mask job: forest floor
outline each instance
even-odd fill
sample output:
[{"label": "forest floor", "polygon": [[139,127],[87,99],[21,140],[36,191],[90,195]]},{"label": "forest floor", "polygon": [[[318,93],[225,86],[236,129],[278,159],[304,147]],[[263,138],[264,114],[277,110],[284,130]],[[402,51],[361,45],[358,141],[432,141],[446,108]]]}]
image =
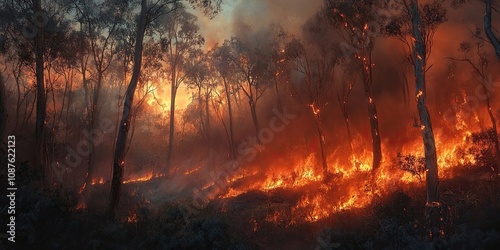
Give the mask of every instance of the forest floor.
[{"label": "forest floor", "polygon": [[[237,249],[500,249],[500,176],[493,177],[486,168],[468,168],[455,178],[442,180],[440,184],[442,207],[442,235],[430,240],[424,217],[425,192],[424,185],[408,185],[392,189],[388,194],[375,199],[364,207],[341,210],[315,221],[308,221],[306,217],[297,219],[297,213],[289,212],[306,190],[319,190],[314,184],[296,189],[276,189],[271,192],[251,191],[232,198],[216,199],[187,221],[180,207],[191,201],[176,198],[160,202],[151,200],[144,195],[138,195],[133,189],[149,190],[160,183],[161,179],[124,186],[120,209],[123,219],[115,221],[109,220],[103,213],[108,190],[103,186],[94,188],[87,210],[75,210],[77,202],[74,194],[62,195],[42,186],[29,171],[20,171],[20,180],[25,180],[19,186],[17,198],[16,239],[15,247],[19,249]],[[0,199],[2,216],[0,223],[6,226],[7,197],[3,195]],[[2,238],[0,250],[14,245]],[[29,168],[25,165],[19,168]]]}]

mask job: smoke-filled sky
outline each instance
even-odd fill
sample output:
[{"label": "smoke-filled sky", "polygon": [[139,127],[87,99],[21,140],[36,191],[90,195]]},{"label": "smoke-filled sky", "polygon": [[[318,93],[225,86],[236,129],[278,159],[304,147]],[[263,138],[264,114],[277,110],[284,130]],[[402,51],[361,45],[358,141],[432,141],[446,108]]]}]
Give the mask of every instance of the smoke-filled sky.
[{"label": "smoke-filled sky", "polygon": [[312,0],[308,1],[300,0],[275,0],[271,1],[261,0],[223,0],[222,5],[222,12],[211,20],[205,16],[199,15],[199,20],[200,30],[206,40],[206,44],[209,48],[216,43],[220,43],[234,35],[258,30],[267,28],[272,22],[280,25],[287,31],[293,33],[297,33],[305,21],[310,17],[316,13],[324,0]]}]

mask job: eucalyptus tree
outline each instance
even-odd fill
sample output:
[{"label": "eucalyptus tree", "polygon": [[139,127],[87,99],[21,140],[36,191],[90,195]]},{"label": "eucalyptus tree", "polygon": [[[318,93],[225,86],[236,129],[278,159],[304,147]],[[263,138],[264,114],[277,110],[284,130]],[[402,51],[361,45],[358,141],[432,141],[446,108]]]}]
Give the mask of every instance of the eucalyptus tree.
[{"label": "eucalyptus tree", "polygon": [[[20,0],[22,1],[3,1],[0,5],[2,11],[1,34],[5,49],[13,51],[12,55],[17,58],[19,68],[17,72],[26,71],[31,71],[35,77],[35,83],[36,99],[35,136],[35,164],[43,171],[47,164],[45,139],[47,131],[47,94],[45,78],[46,60],[52,60],[61,56],[63,51],[68,49],[64,41],[69,31],[68,23],[64,19],[68,11],[67,5],[62,1]],[[18,99],[20,94],[18,89]]]},{"label": "eucalyptus tree", "polygon": [[233,104],[232,97],[235,91],[235,87],[233,73],[235,71],[231,62],[231,44],[229,40],[225,40],[222,45],[217,45],[213,48],[211,52],[212,56],[212,61],[215,69],[218,75],[222,80],[224,97],[225,97],[225,103],[227,104],[229,129],[228,130],[226,126],[222,116],[219,111],[219,107],[222,102],[221,96],[216,90],[216,93],[219,98],[219,102],[212,101],[216,114],[218,118],[222,123],[225,129],[230,150],[229,150],[231,158],[234,159],[236,158],[236,151],[234,139],[233,110]]},{"label": "eucalyptus tree", "polygon": [[[87,0],[75,0],[73,6],[76,11],[78,20],[82,28],[82,42],[89,43],[88,52],[93,67],[87,68],[88,66],[81,60],[83,79],[83,88],[85,93],[85,97],[87,124],[88,131],[94,131],[99,121],[101,101],[104,80],[110,67],[115,61],[116,49],[118,42],[118,37],[117,32],[120,26],[124,24],[124,15],[132,8],[125,2],[108,1],[98,2]],[[82,191],[91,185],[92,179],[96,169],[95,152],[95,147],[99,144],[93,136],[88,136],[88,154],[86,178],[81,190]],[[91,76],[87,79],[87,73]]]},{"label": "eucalyptus tree", "polygon": [[247,98],[252,119],[256,133],[257,142],[260,143],[259,136],[260,126],[258,118],[257,109],[258,102],[271,85],[272,81],[272,58],[271,45],[264,39],[269,39],[268,35],[263,37],[265,38],[254,42],[246,41],[233,37],[230,42],[231,46],[230,60],[236,75],[236,81],[239,86],[239,90],[243,92],[245,97]]},{"label": "eucalyptus tree", "polygon": [[427,104],[427,87],[426,74],[432,65],[427,65],[427,61],[431,54],[433,42],[433,38],[440,24],[446,21],[446,10],[443,6],[443,1],[434,1],[420,5],[417,0],[395,0],[395,7],[400,13],[391,17],[385,27],[386,34],[398,38],[407,48],[408,61],[413,65],[415,78],[415,98],[419,115],[420,124],[415,125],[420,129],[423,141],[425,158],[427,197],[426,200],[426,213],[431,231],[431,237],[437,237],[439,233],[438,227],[440,215],[438,166],[435,139],[430,115]]},{"label": "eucalyptus tree", "polygon": [[[131,78],[126,91],[125,96],[122,115],[119,126],[119,130],[113,158],[113,169],[108,212],[117,216],[117,211],[123,177],[123,172],[125,165],[125,161],[126,147],[132,112],[134,96],[141,72],[143,47],[144,38],[146,33],[152,22],[165,15],[169,15],[178,8],[181,3],[179,0],[155,0],[151,1],[145,0],[141,0],[140,11],[137,15],[137,19],[136,32],[134,46],[134,58]],[[203,10],[205,14],[214,15],[220,10],[220,0],[210,1],[212,0],[189,0],[190,4]]]},{"label": "eucalyptus tree", "polygon": [[194,61],[188,62],[190,64],[189,68],[193,68],[188,73],[188,86],[196,92],[193,95],[193,99],[197,104],[198,116],[200,121],[202,133],[208,147],[211,148],[210,131],[211,127],[210,110],[210,102],[213,92],[216,87],[216,82],[215,69],[210,63],[209,59],[211,55],[207,53],[200,52]]},{"label": "eucalyptus tree", "polygon": [[382,18],[381,14],[384,6],[380,0],[352,0],[340,1],[328,0],[324,9],[325,14],[335,26],[339,36],[342,40],[343,49],[345,56],[352,57],[359,61],[359,67],[361,74],[367,103],[372,141],[373,160],[372,167],[374,171],[380,166],[382,159],[381,141],[376,103],[374,98],[373,89],[373,69],[374,65],[372,57],[373,51],[375,44],[375,40],[380,33],[379,31]]},{"label": "eucalyptus tree", "polygon": [[328,176],[328,172],[327,153],[325,147],[325,141],[324,128],[322,116],[327,105],[330,101],[334,83],[335,69],[340,60],[339,55],[341,55],[339,48],[333,44],[327,47],[320,46],[314,41],[302,41],[297,39],[293,39],[286,45],[285,52],[288,60],[292,61],[294,64],[293,70],[298,73],[298,81],[292,82],[291,87],[293,95],[304,105],[307,105],[314,122],[318,137],[320,151],[320,155],[323,171],[323,176],[326,180]]},{"label": "eucalyptus tree", "polygon": [[196,23],[197,17],[189,12],[181,5],[168,15],[163,16],[158,22],[162,25],[158,32],[161,40],[163,60],[167,63],[167,76],[170,81],[170,101],[169,124],[169,139],[166,168],[170,170],[170,165],[172,161],[175,138],[175,113],[176,99],[179,88],[185,81],[190,71],[193,70],[193,65],[188,62],[193,60],[196,56],[198,51],[204,43],[204,39],[199,33],[199,28]]}]

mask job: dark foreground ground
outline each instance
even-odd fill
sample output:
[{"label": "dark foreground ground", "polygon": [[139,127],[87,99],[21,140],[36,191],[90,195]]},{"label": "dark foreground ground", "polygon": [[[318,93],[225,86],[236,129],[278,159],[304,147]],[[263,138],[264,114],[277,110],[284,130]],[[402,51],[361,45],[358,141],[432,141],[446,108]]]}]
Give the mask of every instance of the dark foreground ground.
[{"label": "dark foreground ground", "polygon": [[[423,211],[425,192],[421,185],[396,188],[387,195],[377,198],[365,208],[339,211],[326,218],[311,223],[285,212],[297,202],[300,192],[317,188],[311,185],[298,190],[276,190],[268,193],[254,191],[229,199],[215,199],[196,216],[186,221],[179,207],[183,200],[159,202],[150,200],[131,191],[145,185],[156,185],[157,180],[124,186],[121,211],[123,215],[123,220],[111,221],[103,213],[103,205],[89,205],[89,210],[74,210],[77,195],[69,193],[63,194],[42,187],[36,176],[21,169],[28,169],[26,165],[18,167],[19,180],[16,204],[16,243],[12,244],[2,237],[0,249],[213,249],[500,249],[500,178],[484,178],[489,175],[485,169],[467,169],[457,178],[440,181],[443,209],[442,237],[430,241],[425,226]],[[95,204],[105,203],[108,189],[104,187],[94,189]],[[1,224],[7,225],[7,198],[4,194],[0,198]]]}]

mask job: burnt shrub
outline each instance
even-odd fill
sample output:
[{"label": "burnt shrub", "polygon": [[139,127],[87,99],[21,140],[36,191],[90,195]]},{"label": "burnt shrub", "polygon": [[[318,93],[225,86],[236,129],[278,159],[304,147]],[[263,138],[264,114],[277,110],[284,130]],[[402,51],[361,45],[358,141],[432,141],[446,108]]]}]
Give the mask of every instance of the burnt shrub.
[{"label": "burnt shrub", "polygon": [[463,159],[466,154],[473,155],[476,162],[472,165],[479,167],[492,167],[495,163],[495,154],[494,150],[495,146],[495,142],[497,135],[493,129],[490,128],[485,130],[473,133],[472,133],[465,138],[467,145],[471,145],[469,147],[462,149],[459,155],[462,154]]},{"label": "burnt shrub", "polygon": [[397,157],[394,161],[394,165],[398,167],[400,169],[404,171],[406,171],[410,173],[414,176],[418,178],[421,183],[423,174],[425,171],[425,158],[423,157],[419,157],[413,154],[410,154],[404,155],[398,152]]}]

